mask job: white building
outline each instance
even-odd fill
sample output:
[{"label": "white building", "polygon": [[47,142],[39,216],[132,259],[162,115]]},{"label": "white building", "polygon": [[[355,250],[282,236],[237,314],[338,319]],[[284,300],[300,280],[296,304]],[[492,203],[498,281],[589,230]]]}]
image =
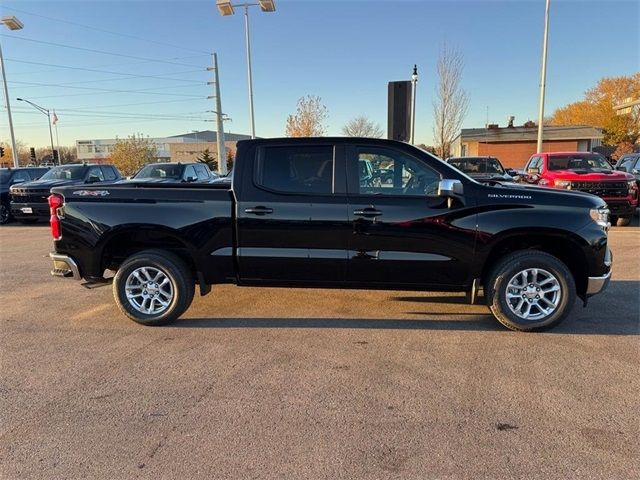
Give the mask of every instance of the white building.
[{"label": "white building", "polygon": [[[155,144],[158,154],[157,158],[161,161],[171,161],[171,144],[214,142],[216,141],[216,132],[208,130],[206,131],[196,132],[168,137],[156,138],[149,138],[149,140]],[[76,140],[77,155],[79,161],[96,162],[104,161],[109,158],[112,151],[117,142],[117,139],[94,139],[90,140]],[[235,134],[225,134],[225,141],[237,141],[251,138],[247,135]]]}]

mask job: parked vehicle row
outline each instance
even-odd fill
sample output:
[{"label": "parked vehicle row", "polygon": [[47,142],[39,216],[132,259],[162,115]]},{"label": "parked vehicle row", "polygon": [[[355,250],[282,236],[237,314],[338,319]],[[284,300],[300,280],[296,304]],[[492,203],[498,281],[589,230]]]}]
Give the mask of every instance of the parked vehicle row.
[{"label": "parked vehicle row", "polygon": [[0,207],[0,225],[15,219],[22,223],[34,223],[38,221],[48,221],[50,215],[47,199],[53,187],[68,186],[80,186],[98,184],[125,183],[137,184],[144,183],[209,183],[217,180],[218,176],[211,172],[208,166],[202,163],[194,162],[190,163],[157,163],[146,165],[130,179],[125,179],[114,165],[106,164],[71,164],[56,166],[50,169],[33,167],[13,169],[2,169],[2,203]]},{"label": "parked vehicle row", "polygon": [[[611,276],[612,256],[607,244],[608,208],[602,199],[585,193],[503,182],[479,183],[452,166],[409,144],[387,140],[350,138],[253,139],[239,142],[231,183],[119,184],[53,188],[50,199],[53,275],[85,280],[89,287],[113,283],[114,299],[124,315],[144,325],[162,325],[178,319],[191,304],[197,284],[201,295],[207,294],[213,285],[223,283],[251,286],[424,290],[467,292],[472,303],[481,289],[494,316],[506,327],[529,332],[554,326],[569,314],[577,296],[584,301],[605,289]],[[374,161],[390,171],[391,182],[372,182],[369,163]],[[115,277],[104,278],[106,270],[115,271]]]}]

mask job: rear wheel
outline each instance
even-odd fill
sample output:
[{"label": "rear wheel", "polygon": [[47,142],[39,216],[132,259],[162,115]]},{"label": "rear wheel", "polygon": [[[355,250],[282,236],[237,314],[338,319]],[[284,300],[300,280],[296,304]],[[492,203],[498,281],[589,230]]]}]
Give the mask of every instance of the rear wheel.
[{"label": "rear wheel", "polygon": [[193,300],[195,284],[192,273],[185,263],[177,256],[169,252],[158,250],[147,250],[129,257],[119,268],[114,278],[113,285],[113,294],[119,308],[126,316],[138,323],[149,326],[165,325],[173,322],[185,312]]},{"label": "rear wheel", "polygon": [[2,202],[4,203],[0,203],[0,225],[3,225],[10,222],[11,220],[11,215],[9,206],[6,203]]},{"label": "rear wheel", "polygon": [[495,266],[486,283],[487,298],[491,311],[500,323],[513,330],[524,331],[534,331],[547,329],[560,323],[570,312],[575,302],[576,294],[575,282],[571,273],[565,264],[555,257],[541,251],[520,251],[508,255]]}]

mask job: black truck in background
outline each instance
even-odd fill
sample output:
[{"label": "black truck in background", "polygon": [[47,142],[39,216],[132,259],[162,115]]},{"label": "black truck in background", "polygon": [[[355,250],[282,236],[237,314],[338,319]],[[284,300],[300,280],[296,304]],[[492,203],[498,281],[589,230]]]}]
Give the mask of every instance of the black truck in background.
[{"label": "black truck in background", "polygon": [[[54,242],[52,275],[86,280],[87,287],[112,281],[115,300],[123,314],[144,325],[163,325],[178,319],[190,305],[197,285],[201,294],[207,294],[215,284],[230,283],[245,286],[309,287],[469,292],[472,303],[481,289],[494,316],[509,329],[528,331],[553,327],[569,314],[577,296],[584,301],[606,288],[611,274],[612,256],[607,246],[608,212],[604,200],[588,194],[512,184],[481,184],[428,153],[407,144],[388,140],[349,138],[292,138],[239,141],[232,183],[202,184],[119,184],[53,189],[49,201]],[[374,182],[359,168],[363,160],[374,160],[391,172],[392,182]],[[115,270],[113,279],[104,275]]]}]

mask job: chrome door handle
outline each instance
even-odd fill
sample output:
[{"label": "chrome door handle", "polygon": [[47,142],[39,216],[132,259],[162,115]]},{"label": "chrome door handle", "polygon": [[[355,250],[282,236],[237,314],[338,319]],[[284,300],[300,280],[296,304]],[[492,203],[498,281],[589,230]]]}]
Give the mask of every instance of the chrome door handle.
[{"label": "chrome door handle", "polygon": [[374,217],[381,216],[383,212],[372,207],[367,207],[369,208],[362,209],[358,209],[354,210],[353,214],[356,216],[369,217]]},{"label": "chrome door handle", "polygon": [[264,215],[273,213],[273,209],[268,207],[261,206],[257,206],[252,208],[247,208],[245,209],[245,213],[249,214],[260,215]]}]

